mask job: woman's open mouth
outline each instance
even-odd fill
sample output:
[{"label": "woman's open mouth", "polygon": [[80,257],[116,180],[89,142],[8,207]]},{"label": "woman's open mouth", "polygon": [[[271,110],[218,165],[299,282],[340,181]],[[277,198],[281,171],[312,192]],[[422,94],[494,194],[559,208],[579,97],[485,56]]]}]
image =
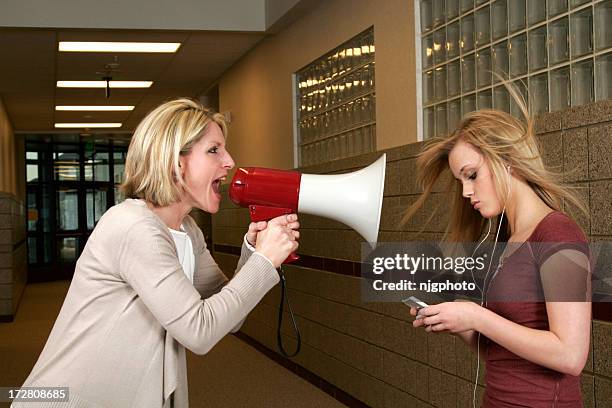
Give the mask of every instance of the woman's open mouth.
[{"label": "woman's open mouth", "polygon": [[221,183],[227,178],[224,176],[214,180],[212,183],[212,188],[215,194],[216,194],[219,196],[221,195],[220,190]]}]

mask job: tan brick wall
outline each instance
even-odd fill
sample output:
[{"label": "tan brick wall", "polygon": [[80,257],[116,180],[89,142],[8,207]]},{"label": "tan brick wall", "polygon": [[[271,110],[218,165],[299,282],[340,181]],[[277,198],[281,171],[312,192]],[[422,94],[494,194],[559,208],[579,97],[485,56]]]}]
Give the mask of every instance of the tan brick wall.
[{"label": "tan brick wall", "polygon": [[0,318],[5,319],[11,319],[16,312],[27,278],[27,252],[25,222],[25,209],[22,203],[12,194],[0,192]]},{"label": "tan brick wall", "polygon": [[[449,335],[428,335],[421,330],[413,330],[405,306],[400,304],[361,304],[359,278],[318,270],[289,266],[286,271],[290,297],[302,335],[302,350],[295,360],[300,365],[373,407],[470,407],[476,367],[476,358],[462,342]],[[536,126],[546,164],[569,173],[567,181],[579,187],[589,209],[589,217],[579,216],[575,217],[592,240],[611,240],[612,234],[612,100],[537,117]],[[408,225],[401,226],[399,222],[402,214],[420,193],[414,180],[415,158],[422,146],[421,142],[387,150],[387,172],[379,241],[396,241],[440,238],[447,220],[446,201],[443,184],[438,185],[432,198]],[[339,223],[312,216],[301,215],[300,253],[313,256],[358,261],[360,257],[360,236]],[[590,355],[582,379],[585,408],[599,406],[610,400],[612,392],[612,366],[609,356],[612,345],[612,323],[594,320]],[[271,349],[276,351],[276,326],[280,290],[276,286],[250,315],[242,329],[245,333]],[[247,211],[236,207],[225,198],[219,213],[213,217],[213,228],[216,244],[239,246],[249,220]],[[306,173],[331,173],[352,171],[372,163],[382,152],[378,152],[303,169]],[[225,271],[233,270],[237,261],[236,255],[215,254]],[[286,315],[283,328],[288,348],[293,349],[293,334]],[[420,231],[431,212],[439,204],[440,209],[424,231]],[[482,396],[484,364],[481,364],[478,392]]]}]

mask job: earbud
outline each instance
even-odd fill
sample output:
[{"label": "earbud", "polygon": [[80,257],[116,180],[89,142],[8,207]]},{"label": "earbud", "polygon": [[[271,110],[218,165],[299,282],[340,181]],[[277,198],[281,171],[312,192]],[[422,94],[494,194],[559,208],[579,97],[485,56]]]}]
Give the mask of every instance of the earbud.
[{"label": "earbud", "polygon": [[508,178],[508,195],[507,200],[509,199],[512,191],[511,174],[511,166],[509,165],[507,166],[506,166]]}]

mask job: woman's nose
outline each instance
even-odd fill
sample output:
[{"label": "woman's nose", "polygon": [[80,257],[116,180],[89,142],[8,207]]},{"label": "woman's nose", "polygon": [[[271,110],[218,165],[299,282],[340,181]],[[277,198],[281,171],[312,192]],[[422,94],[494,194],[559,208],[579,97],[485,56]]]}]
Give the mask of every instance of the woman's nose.
[{"label": "woman's nose", "polygon": [[463,184],[462,189],[462,194],[464,198],[470,198],[473,194],[473,192],[470,186],[465,186],[467,185]]},{"label": "woman's nose", "polygon": [[223,163],[223,167],[229,170],[233,168],[235,166],[235,162],[229,153],[230,152],[226,153],[226,157],[224,159]]}]

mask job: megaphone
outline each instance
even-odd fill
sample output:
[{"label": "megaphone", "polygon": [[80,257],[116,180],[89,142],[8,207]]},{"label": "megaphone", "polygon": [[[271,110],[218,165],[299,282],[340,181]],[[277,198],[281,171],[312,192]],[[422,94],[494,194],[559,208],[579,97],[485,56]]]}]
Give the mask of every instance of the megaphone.
[{"label": "megaphone", "polygon": [[[297,171],[250,167],[237,169],[230,186],[229,193],[230,199],[237,205],[248,208],[252,222],[268,220],[281,215],[299,212],[333,219],[341,222],[355,230],[372,246],[377,241],[383,197],[386,162],[386,154],[383,154],[378,160],[367,167],[354,172],[336,175],[325,175],[303,174]],[[299,259],[294,253],[284,263],[292,262]]]}]

